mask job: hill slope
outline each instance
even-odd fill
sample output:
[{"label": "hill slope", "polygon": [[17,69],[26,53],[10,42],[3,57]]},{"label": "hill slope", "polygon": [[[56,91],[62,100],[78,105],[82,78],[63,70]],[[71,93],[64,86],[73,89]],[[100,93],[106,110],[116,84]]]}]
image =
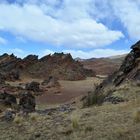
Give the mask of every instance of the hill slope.
[{"label": "hill slope", "polygon": [[[106,101],[107,97],[110,100],[114,100],[112,96],[113,96],[114,93],[116,97],[117,95],[117,91],[121,89],[122,89],[127,86],[128,87],[133,85],[131,84],[136,84],[140,82],[140,41],[139,41],[131,47],[132,51],[126,56],[123,62],[118,71],[115,72],[106,79],[98,86],[96,88],[87,100],[88,103],[87,103],[88,105],[96,103],[101,103],[105,101]],[[89,102],[88,100],[89,98],[90,100]],[[123,98],[122,101],[124,100]]]},{"label": "hill slope", "polygon": [[114,57],[102,58],[93,58],[81,61],[80,59],[80,61],[86,69],[91,69],[96,72],[97,75],[109,75],[118,70],[125,57],[125,55],[121,55],[119,56]]}]

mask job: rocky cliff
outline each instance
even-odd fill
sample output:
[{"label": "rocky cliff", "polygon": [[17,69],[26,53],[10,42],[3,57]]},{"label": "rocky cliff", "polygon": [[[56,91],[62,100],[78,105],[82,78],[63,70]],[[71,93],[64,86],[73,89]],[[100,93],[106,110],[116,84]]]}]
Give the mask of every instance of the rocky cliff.
[{"label": "rocky cliff", "polygon": [[[122,64],[118,70],[111,75],[106,78],[102,83],[95,88],[95,92],[94,90],[89,96],[87,96],[86,100],[86,104],[89,105],[93,105],[91,104],[97,103],[99,104],[104,102],[108,98],[109,100],[109,97],[112,98],[111,96],[114,92],[118,88],[124,84],[129,82],[130,83],[135,83],[140,81],[140,41],[137,42],[137,43],[131,46],[131,51],[125,58]],[[122,101],[124,100],[122,99],[118,99]]]}]

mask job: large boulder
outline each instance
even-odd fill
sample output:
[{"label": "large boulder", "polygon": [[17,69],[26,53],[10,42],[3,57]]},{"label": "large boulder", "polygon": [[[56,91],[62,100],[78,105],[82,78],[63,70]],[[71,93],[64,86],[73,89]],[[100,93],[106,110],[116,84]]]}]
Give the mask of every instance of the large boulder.
[{"label": "large boulder", "polygon": [[30,112],[36,111],[35,110],[36,102],[35,101],[35,97],[29,92],[24,92],[26,93],[21,93],[19,101],[19,107],[21,111],[29,113]]},{"label": "large boulder", "polygon": [[26,84],[25,89],[31,91],[35,92],[39,92],[40,90],[40,86],[39,88],[40,83],[36,82],[32,81],[34,82],[28,83]]}]

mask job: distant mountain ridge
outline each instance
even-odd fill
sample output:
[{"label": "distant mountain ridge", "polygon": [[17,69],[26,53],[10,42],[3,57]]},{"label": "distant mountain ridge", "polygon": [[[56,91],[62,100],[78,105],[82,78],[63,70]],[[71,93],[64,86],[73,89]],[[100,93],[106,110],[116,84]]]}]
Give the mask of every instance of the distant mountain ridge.
[{"label": "distant mountain ridge", "polygon": [[122,55],[112,56],[110,57],[98,58],[82,59],[77,60],[82,63],[84,67],[84,68],[89,69],[91,69],[96,72],[97,75],[109,75],[116,71],[117,70],[118,70],[126,55],[127,54]]},{"label": "distant mountain ridge", "polygon": [[48,78],[49,76],[53,76],[59,78],[57,79],[70,80],[80,80],[84,79],[89,76],[95,76],[95,74],[92,70],[86,69],[83,66],[80,62],[74,60],[70,54],[59,53],[55,53],[52,55],[47,55],[39,59],[38,60],[38,56],[34,55],[29,55],[26,57],[22,59],[20,58],[18,58],[12,54],[11,55],[5,54],[4,53],[1,57],[0,55],[0,73],[4,73],[6,75],[5,73],[13,72],[20,73],[20,75],[25,77],[42,78]]}]

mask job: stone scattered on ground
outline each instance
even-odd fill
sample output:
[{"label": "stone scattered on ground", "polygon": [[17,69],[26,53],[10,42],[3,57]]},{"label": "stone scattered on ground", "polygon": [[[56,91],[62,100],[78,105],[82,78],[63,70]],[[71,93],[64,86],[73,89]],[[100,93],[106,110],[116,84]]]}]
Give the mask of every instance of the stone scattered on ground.
[{"label": "stone scattered on ground", "polygon": [[104,102],[111,102],[113,104],[117,104],[122,102],[126,102],[125,101],[123,98],[115,96],[116,97],[112,96],[108,96],[110,97],[105,97]]},{"label": "stone scattered on ground", "polygon": [[70,105],[72,104],[63,104],[65,105],[61,105],[58,107],[53,108],[42,110],[36,110],[37,113],[44,115],[50,115],[54,113],[57,113],[55,114],[62,112],[69,113],[73,111],[74,110],[76,109]]},{"label": "stone scattered on ground", "polygon": [[16,115],[16,112],[13,110],[9,108],[10,109],[8,109],[5,111],[0,115],[0,119],[4,121],[13,121]]}]

